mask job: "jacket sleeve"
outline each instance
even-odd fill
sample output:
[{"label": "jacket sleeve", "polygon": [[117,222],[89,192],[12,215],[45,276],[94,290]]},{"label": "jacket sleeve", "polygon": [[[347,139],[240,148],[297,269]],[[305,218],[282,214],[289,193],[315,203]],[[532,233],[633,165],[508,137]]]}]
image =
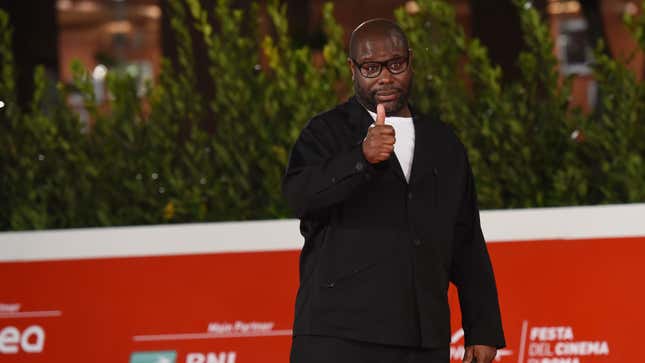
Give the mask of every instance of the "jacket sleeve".
[{"label": "jacket sleeve", "polygon": [[464,192],[457,219],[455,234],[455,247],[452,266],[451,279],[457,287],[462,315],[462,326],[465,331],[465,345],[486,345],[501,348],[505,346],[505,342],[502,325],[496,285],[492,267],[481,228],[474,180],[470,166],[466,158]]},{"label": "jacket sleeve", "polygon": [[297,217],[303,218],[311,214],[323,212],[328,208],[347,199],[357,187],[361,186],[369,180],[374,169],[363,155],[361,142],[349,142],[343,145],[341,137],[336,137],[323,119],[314,118],[304,128],[292,149],[282,187],[289,206],[296,212]]}]

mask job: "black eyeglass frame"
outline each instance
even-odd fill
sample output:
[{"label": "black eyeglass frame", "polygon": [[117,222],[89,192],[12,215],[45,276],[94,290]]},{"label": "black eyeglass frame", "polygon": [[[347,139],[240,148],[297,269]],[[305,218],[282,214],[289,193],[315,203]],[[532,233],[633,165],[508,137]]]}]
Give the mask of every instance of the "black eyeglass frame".
[{"label": "black eyeglass frame", "polygon": [[[353,57],[349,57],[354,64],[358,69],[361,75],[366,78],[375,78],[379,76],[382,72],[384,67],[388,69],[391,74],[400,74],[404,72],[408,69],[409,65],[410,52],[408,50],[408,54],[404,57],[397,57],[383,61],[367,61],[362,63],[358,63]],[[362,67],[366,64],[378,64],[379,68],[378,73],[372,76],[367,75],[363,73]],[[395,61],[403,61],[405,67],[398,71],[394,71],[387,65]]]}]

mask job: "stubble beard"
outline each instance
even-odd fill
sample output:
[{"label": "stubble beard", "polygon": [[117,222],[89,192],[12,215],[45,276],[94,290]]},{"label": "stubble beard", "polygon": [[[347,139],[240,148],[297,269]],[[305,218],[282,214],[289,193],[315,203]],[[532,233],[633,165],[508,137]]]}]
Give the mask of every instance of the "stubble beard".
[{"label": "stubble beard", "polygon": [[[360,103],[365,107],[372,112],[376,113],[376,107],[378,103],[376,97],[377,91],[370,92],[366,90],[361,88],[357,80],[353,80],[355,93]],[[408,98],[409,91],[411,87],[411,81],[407,90],[400,88],[395,88],[399,93],[399,97],[392,103],[386,107],[386,115],[389,116],[397,114],[406,106]]]}]

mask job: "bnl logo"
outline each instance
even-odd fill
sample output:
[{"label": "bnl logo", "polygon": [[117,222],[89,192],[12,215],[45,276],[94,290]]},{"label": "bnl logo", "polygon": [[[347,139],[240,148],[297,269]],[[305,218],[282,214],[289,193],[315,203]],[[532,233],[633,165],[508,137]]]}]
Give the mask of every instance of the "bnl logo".
[{"label": "bnl logo", "polygon": [[130,359],[130,363],[176,363],[177,353],[174,351],[153,351],[149,352],[138,352],[132,353]]},{"label": "bnl logo", "polygon": [[[149,352],[136,352],[131,355],[130,363],[177,363],[177,355],[176,351],[151,351]],[[236,352],[220,353],[214,353],[210,352],[208,353],[187,353],[185,363],[236,363]]]}]

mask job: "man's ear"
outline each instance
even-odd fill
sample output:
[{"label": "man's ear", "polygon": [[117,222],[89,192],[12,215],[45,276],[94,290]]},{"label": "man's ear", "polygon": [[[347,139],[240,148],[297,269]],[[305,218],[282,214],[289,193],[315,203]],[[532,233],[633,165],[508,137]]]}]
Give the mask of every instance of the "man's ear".
[{"label": "man's ear", "polygon": [[354,71],[355,73],[355,70],[353,66],[353,62],[351,58],[348,57],[347,60],[348,65],[351,73],[352,79],[353,81],[355,77]]}]

